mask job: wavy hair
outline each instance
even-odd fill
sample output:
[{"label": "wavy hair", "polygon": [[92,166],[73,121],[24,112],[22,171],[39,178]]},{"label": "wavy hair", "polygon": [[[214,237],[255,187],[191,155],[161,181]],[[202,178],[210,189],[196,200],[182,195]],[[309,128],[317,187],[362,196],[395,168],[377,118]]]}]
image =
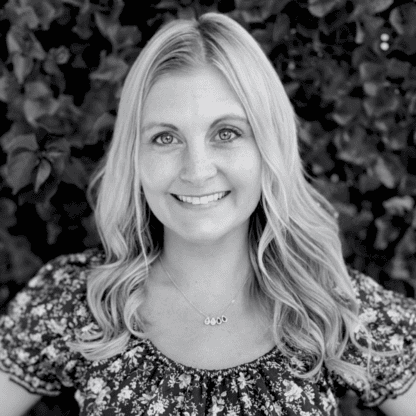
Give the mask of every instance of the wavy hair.
[{"label": "wavy hair", "polygon": [[367,386],[367,370],[342,360],[342,355],[349,340],[361,349],[353,334],[360,325],[358,317],[358,305],[343,257],[338,225],[330,204],[310,183],[302,165],[297,142],[297,119],[285,90],[275,70],[258,44],[244,28],[227,16],[215,13],[206,13],[197,20],[175,20],[163,26],[151,39],[139,55],[128,74],[122,91],[113,138],[106,156],[91,182],[89,191],[94,203],[96,222],[106,257],[105,263],[91,270],[87,286],[88,303],[100,330],[88,333],[72,346],[87,358],[95,360],[108,358],[122,352],[131,336],[146,338],[146,321],[138,312],[146,296],[145,283],[151,267],[163,251],[163,227],[150,210],[142,191],[139,172],[140,126],[143,104],[151,87],[161,76],[178,71],[188,71],[201,66],[211,65],[220,71],[238,96],[247,114],[262,159],[261,200],[250,218],[249,235],[249,257],[256,276],[250,283],[250,293],[270,319],[274,340],[282,354],[292,357],[295,352],[310,359],[311,365],[300,377],[312,377],[318,374],[324,363],[329,370],[361,380]]}]

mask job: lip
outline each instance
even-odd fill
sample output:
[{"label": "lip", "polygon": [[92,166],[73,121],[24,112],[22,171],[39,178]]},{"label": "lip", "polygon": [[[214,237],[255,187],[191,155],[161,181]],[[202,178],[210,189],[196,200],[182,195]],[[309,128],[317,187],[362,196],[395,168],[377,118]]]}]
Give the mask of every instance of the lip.
[{"label": "lip", "polygon": [[[170,194],[175,202],[179,204],[182,208],[190,209],[191,210],[195,210],[208,209],[213,208],[217,206],[225,200],[227,196],[232,192],[230,191],[226,191],[225,190],[226,194],[222,199],[216,201],[212,201],[206,204],[195,204],[195,205],[190,203],[184,202],[176,198],[175,194]],[[212,194],[207,194],[210,195]]]},{"label": "lip", "polygon": [[198,195],[192,195],[176,194],[172,194],[170,195],[176,196],[181,195],[179,196],[188,197],[194,197],[201,198],[205,196],[208,196],[213,195],[217,193],[223,193],[225,192],[227,194],[231,192],[232,191],[214,191],[214,192]]}]

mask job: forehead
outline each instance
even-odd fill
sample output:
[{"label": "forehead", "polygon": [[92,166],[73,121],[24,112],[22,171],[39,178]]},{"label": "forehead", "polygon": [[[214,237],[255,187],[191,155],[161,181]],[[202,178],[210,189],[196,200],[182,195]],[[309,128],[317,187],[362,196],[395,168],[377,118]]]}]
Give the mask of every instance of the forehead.
[{"label": "forehead", "polygon": [[207,67],[195,69],[186,73],[174,73],[162,76],[151,88],[143,104],[142,117],[142,122],[155,121],[171,117],[175,118],[179,116],[182,118],[187,116],[194,117],[215,117],[225,112],[232,112],[242,116],[247,117],[245,111],[238,97],[221,72],[215,68],[208,66]]}]

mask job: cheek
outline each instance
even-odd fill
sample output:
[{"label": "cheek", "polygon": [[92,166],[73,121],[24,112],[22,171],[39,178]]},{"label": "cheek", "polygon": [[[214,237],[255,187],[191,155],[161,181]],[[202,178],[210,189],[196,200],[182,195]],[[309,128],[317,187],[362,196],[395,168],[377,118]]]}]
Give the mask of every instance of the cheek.
[{"label": "cheek", "polygon": [[232,162],[233,171],[235,172],[236,177],[237,181],[239,179],[243,185],[251,187],[256,187],[260,188],[261,174],[261,160],[260,155],[256,148],[251,151],[244,153],[235,158]]},{"label": "cheek", "polygon": [[172,175],[170,164],[166,160],[162,160],[160,156],[156,157],[151,155],[144,155],[140,160],[140,176],[143,188],[149,192],[160,189]]}]

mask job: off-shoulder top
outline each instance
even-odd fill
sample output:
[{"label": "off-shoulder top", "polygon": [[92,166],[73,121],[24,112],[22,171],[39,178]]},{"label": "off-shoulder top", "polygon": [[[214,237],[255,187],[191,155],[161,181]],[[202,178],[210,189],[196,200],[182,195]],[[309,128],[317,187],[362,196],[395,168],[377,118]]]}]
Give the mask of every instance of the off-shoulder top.
[{"label": "off-shoulder top", "polygon": [[[221,370],[198,369],[177,363],[160,352],[150,340],[131,337],[124,351],[108,359],[90,361],[68,347],[68,342],[75,340],[77,335],[90,328],[97,328],[86,299],[86,282],[90,268],[105,261],[103,251],[91,249],[83,253],[61,256],[44,265],[8,306],[8,313],[0,317],[0,369],[9,374],[11,379],[33,393],[52,396],[59,395],[64,386],[74,388],[76,400],[80,408],[80,416],[151,415],[182,415],[186,416],[207,415],[235,416],[273,415],[320,416],[339,415],[338,398],[341,391],[352,388],[365,406],[375,406],[406,391],[416,379],[416,301],[385,289],[368,276],[351,269],[350,274],[356,294],[361,306],[361,318],[368,326],[375,346],[379,349],[398,351],[395,356],[372,356],[370,360],[371,386],[370,392],[365,394],[363,385],[349,377],[342,377],[323,366],[315,380],[297,377],[294,370],[302,370],[307,364],[296,356],[289,358],[282,355],[277,347],[252,362]],[[350,362],[364,366],[368,363],[367,354],[349,343],[343,357]]]}]

